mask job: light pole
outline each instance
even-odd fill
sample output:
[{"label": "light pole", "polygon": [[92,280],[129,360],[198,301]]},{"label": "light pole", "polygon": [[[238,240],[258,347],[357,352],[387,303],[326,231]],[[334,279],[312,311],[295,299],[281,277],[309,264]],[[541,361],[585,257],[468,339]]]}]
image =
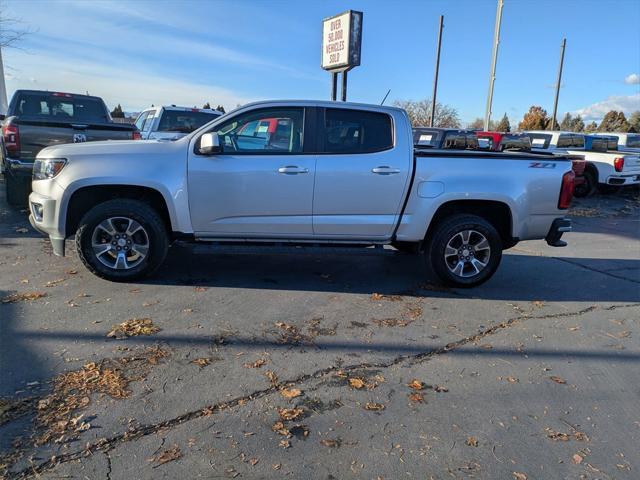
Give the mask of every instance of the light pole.
[{"label": "light pole", "polygon": [[486,108],[484,126],[485,131],[489,130],[490,118],[491,120],[493,93],[495,80],[495,76],[499,44],[500,40],[500,33],[502,14],[504,4],[504,0],[498,0],[495,26],[492,58],[489,85],[489,89]]},{"label": "light pole", "polygon": [[437,47],[437,52],[435,69],[433,90],[431,110],[430,121],[430,127],[434,127],[434,122],[436,103],[437,89],[439,72],[439,68],[441,47],[442,33],[444,24],[443,23],[444,16],[441,14],[439,24],[439,29]]},{"label": "light pole", "polygon": [[551,123],[550,130],[554,130],[556,123],[557,109],[562,76],[564,56],[565,52],[566,44],[566,38],[563,39],[561,46],[560,61],[557,80],[554,103],[552,119]]}]

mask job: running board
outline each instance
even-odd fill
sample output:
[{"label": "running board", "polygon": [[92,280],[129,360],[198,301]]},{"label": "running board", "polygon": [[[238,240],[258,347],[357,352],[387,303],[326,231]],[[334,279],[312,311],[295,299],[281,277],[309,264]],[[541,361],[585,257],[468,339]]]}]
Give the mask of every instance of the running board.
[{"label": "running board", "polygon": [[301,254],[305,255],[326,254],[372,255],[381,256],[396,255],[401,253],[391,247],[385,248],[381,245],[366,246],[358,245],[351,246],[337,245],[306,244],[302,245],[272,244],[265,245],[247,244],[231,244],[227,243],[221,244],[220,243],[200,243],[194,244],[191,246],[193,254]]}]

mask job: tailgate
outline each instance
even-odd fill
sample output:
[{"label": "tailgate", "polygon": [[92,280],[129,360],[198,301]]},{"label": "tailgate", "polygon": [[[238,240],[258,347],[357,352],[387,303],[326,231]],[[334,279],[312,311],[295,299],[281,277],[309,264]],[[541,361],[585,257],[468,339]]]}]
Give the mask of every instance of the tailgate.
[{"label": "tailgate", "polygon": [[623,173],[636,173],[640,172],[640,155],[624,155],[624,162]]},{"label": "tailgate", "polygon": [[108,124],[72,124],[60,122],[53,122],[29,120],[20,120],[18,124],[20,135],[20,158],[24,161],[33,160],[42,149],[48,146],[70,143],[77,143],[89,141],[111,140],[125,140],[133,138],[134,125]]}]

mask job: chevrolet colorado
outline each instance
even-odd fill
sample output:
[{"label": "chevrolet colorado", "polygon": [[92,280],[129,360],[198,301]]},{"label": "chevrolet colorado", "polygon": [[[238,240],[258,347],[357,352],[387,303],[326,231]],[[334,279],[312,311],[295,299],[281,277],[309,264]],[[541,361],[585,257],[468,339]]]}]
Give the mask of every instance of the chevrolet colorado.
[{"label": "chevrolet colorado", "polygon": [[[183,138],[173,141],[101,142],[47,147],[39,152],[34,169],[33,192],[30,196],[30,221],[35,228],[49,236],[55,254],[64,255],[65,239],[74,235],[79,257],[92,273],[112,281],[128,281],[150,274],[162,264],[173,240],[260,245],[279,244],[368,247],[388,244],[420,254],[444,283],[467,288],[488,280],[498,268],[503,250],[514,246],[519,240],[544,239],[552,246],[567,245],[559,238],[572,227],[564,215],[572,196],[574,174],[569,160],[559,157],[543,158],[531,154],[430,149],[414,151],[411,124],[405,111],[394,107],[317,101],[273,101],[249,104],[216,119]],[[275,123],[271,132],[259,129],[263,122]]]}]

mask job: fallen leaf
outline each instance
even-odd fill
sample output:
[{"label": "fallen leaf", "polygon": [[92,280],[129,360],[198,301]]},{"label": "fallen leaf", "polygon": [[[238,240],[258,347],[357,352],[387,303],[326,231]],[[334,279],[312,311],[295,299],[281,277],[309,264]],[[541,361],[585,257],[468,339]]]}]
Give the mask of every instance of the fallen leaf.
[{"label": "fallen leaf", "polygon": [[545,302],[544,301],[536,300],[534,301],[532,301],[532,303],[535,307],[540,308],[542,308],[545,304]]},{"label": "fallen leaf", "polygon": [[448,388],[443,386],[437,385],[436,385],[433,387],[434,391],[439,393],[442,392],[448,392],[449,390]]},{"label": "fallen leaf", "polygon": [[75,275],[79,272],[77,270],[73,269],[69,270],[68,270],[64,273],[71,275]]},{"label": "fallen leaf", "polygon": [[52,287],[56,285],[65,281],[65,278],[60,278],[46,282],[45,287]]},{"label": "fallen leaf", "polygon": [[210,357],[203,357],[201,358],[197,358],[191,361],[190,363],[197,365],[201,368],[210,365],[211,361]]},{"label": "fallen leaf", "polygon": [[415,390],[420,390],[424,389],[425,385],[424,383],[416,379],[413,379],[407,386]]},{"label": "fallen leaf", "polygon": [[4,304],[13,303],[21,301],[33,301],[44,297],[48,294],[40,292],[28,292],[24,293],[18,293],[7,296],[2,298],[0,302]]},{"label": "fallen leaf", "polygon": [[417,403],[421,403],[424,402],[424,394],[417,392],[409,395],[409,399],[413,402]]},{"label": "fallen leaf", "polygon": [[278,408],[278,412],[282,420],[293,420],[299,417],[304,411],[304,409],[300,407],[293,408]]},{"label": "fallen leaf", "polygon": [[324,439],[320,441],[321,444],[328,447],[332,448],[336,448],[340,446],[342,442],[341,443],[341,439],[337,438],[338,439]]},{"label": "fallen leaf", "polygon": [[476,447],[478,446],[478,442],[477,438],[473,436],[469,436],[466,440],[466,444],[469,446]]},{"label": "fallen leaf", "polygon": [[371,295],[371,299],[375,301],[385,300],[392,301],[400,301],[402,300],[402,296],[398,295],[387,295],[378,293],[374,293]]},{"label": "fallen leaf", "polygon": [[279,442],[279,446],[286,449],[291,447],[291,444],[289,440],[282,440]]},{"label": "fallen leaf", "polygon": [[565,384],[568,382],[562,378],[558,376],[550,376],[549,378],[556,383],[561,384]]},{"label": "fallen leaf", "polygon": [[512,473],[515,480],[527,480],[528,478],[526,474],[519,472],[514,472],[516,471],[512,472]]},{"label": "fallen leaf", "polygon": [[272,464],[272,468],[275,470],[280,470],[281,466],[281,464]]},{"label": "fallen leaf", "polygon": [[284,424],[282,421],[278,421],[271,426],[272,431],[288,437],[292,436],[289,430]]},{"label": "fallen leaf", "polygon": [[365,388],[366,384],[361,378],[355,377],[354,378],[350,378],[349,381],[350,386],[356,389],[360,389]]},{"label": "fallen leaf", "polygon": [[122,339],[133,336],[146,335],[151,335],[160,331],[161,329],[153,324],[152,318],[133,318],[117,325],[107,334],[107,337]]},{"label": "fallen leaf", "polygon": [[277,384],[278,378],[276,374],[272,371],[271,370],[267,370],[266,372],[265,370],[265,376],[269,379],[272,384]]},{"label": "fallen leaf", "polygon": [[385,409],[385,405],[384,405],[380,403],[369,402],[365,404],[365,409],[368,410],[376,411],[380,411]]},{"label": "fallen leaf", "polygon": [[509,376],[505,379],[510,383],[519,383],[519,379],[515,377]]},{"label": "fallen leaf", "polygon": [[249,463],[253,466],[255,466],[259,461],[259,459],[257,458],[251,458],[249,461]]},{"label": "fallen leaf", "polygon": [[572,457],[572,463],[577,464],[581,464],[582,460],[583,462],[583,457],[579,454],[574,454]]},{"label": "fallen leaf", "polygon": [[301,395],[302,395],[302,391],[298,389],[293,388],[289,389],[285,388],[280,389],[280,394],[284,397],[289,399],[297,397]]},{"label": "fallen leaf", "polygon": [[175,444],[173,447],[164,451],[158,455],[148,460],[150,461],[154,461],[161,465],[173,461],[177,460],[182,457],[181,449]]},{"label": "fallen leaf", "polygon": [[244,368],[260,368],[267,363],[266,359],[261,358],[251,363],[249,362],[243,364]]}]

